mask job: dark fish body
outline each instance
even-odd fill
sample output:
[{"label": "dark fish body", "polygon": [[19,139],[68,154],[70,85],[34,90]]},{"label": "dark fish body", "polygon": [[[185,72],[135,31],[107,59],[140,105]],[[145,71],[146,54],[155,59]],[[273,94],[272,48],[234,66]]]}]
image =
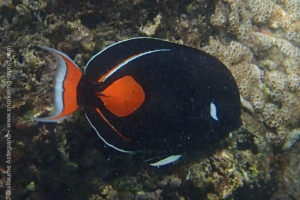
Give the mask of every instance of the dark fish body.
[{"label": "dark fish body", "polygon": [[[56,85],[60,85],[65,90],[59,93],[59,89],[55,92],[56,102],[62,101],[60,105],[56,103],[56,107],[63,107],[50,117],[39,119],[41,121],[56,121],[67,116],[76,110],[78,106],[83,106],[86,113],[87,119],[98,135],[107,145],[122,152],[133,153],[137,152],[157,156],[179,155],[184,154],[221,139],[241,125],[240,115],[241,109],[239,92],[235,81],[229,70],[216,58],[196,49],[162,40],[150,38],[133,38],[112,45],[92,57],[86,66],[83,73],[78,73],[79,68],[65,55],[59,51],[48,48],[47,49],[59,57],[64,57],[59,68],[66,68],[65,73],[61,75],[63,81],[56,81]],[[153,166],[158,166],[172,162],[177,159],[172,157],[170,160]]]}]

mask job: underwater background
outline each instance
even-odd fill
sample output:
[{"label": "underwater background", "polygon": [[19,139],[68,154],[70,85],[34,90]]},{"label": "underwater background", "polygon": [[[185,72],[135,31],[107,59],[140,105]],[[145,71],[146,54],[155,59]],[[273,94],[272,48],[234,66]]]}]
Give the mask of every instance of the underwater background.
[{"label": "underwater background", "polygon": [[[88,200],[149,200],[245,199],[300,200],[300,19],[300,0],[187,0],[183,1],[167,0],[93,0],[89,1],[69,0],[0,0],[0,59],[1,65],[0,82],[0,135],[0,199],[39,200],[55,199]],[[218,58],[230,69],[239,87],[242,105],[242,128],[228,135],[224,140],[208,146],[207,150],[200,152],[187,160],[159,168],[146,165],[132,157],[112,151],[101,142],[80,112],[58,124],[40,123],[29,119],[33,116],[47,115],[52,111],[53,89],[53,80],[55,76],[55,61],[52,56],[36,48],[36,45],[43,45],[59,49],[71,57],[82,69],[91,57],[105,47],[118,41],[138,36],[149,36],[168,40],[200,49]]]}]

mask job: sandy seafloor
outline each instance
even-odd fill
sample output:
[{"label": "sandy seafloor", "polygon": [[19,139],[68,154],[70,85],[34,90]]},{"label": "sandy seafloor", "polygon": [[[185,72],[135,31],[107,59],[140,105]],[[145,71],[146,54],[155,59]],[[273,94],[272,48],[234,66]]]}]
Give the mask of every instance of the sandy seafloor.
[{"label": "sandy seafloor", "polygon": [[[68,0],[0,0],[0,60],[1,64],[0,83],[0,130],[0,199],[31,200],[63,199],[116,200],[152,200],[245,199],[256,199],[293,200],[300,199],[300,61],[300,0],[188,0],[184,1],[166,0],[94,0],[90,1]],[[40,123],[30,120],[31,116],[47,115],[52,111],[53,81],[55,74],[55,62],[49,54],[35,48],[36,45],[43,45],[59,49],[71,57],[82,69],[91,56],[114,42],[138,36],[148,36],[160,38],[201,49],[218,58],[229,68],[236,80],[240,91],[242,103],[242,128],[229,134],[224,140],[212,145],[204,152],[200,152],[188,160],[157,169],[137,162],[134,158],[112,151],[99,140],[80,111],[58,124]]]}]

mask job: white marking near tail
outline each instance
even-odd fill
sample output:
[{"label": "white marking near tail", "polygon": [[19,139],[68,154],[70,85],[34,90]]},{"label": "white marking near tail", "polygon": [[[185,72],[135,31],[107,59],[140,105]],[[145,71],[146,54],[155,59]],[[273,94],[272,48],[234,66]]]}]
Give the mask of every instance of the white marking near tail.
[{"label": "white marking near tail", "polygon": [[161,160],[154,163],[152,163],[149,165],[156,167],[160,168],[158,167],[162,166],[167,165],[176,161],[182,157],[182,155],[173,155],[169,156]]}]

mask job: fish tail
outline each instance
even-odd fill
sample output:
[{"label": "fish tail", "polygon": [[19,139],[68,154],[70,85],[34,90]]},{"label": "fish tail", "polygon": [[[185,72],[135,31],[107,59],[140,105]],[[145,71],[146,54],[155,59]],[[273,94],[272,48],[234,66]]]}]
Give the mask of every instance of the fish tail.
[{"label": "fish tail", "polygon": [[77,86],[82,76],[82,72],[78,66],[68,56],[62,52],[55,49],[44,46],[38,46],[38,47],[48,51],[55,56],[58,65],[57,70],[55,81],[54,94],[54,113],[48,117],[40,118],[33,118],[34,120],[42,122],[56,122],[64,119],[74,112],[78,109],[77,94]]}]

